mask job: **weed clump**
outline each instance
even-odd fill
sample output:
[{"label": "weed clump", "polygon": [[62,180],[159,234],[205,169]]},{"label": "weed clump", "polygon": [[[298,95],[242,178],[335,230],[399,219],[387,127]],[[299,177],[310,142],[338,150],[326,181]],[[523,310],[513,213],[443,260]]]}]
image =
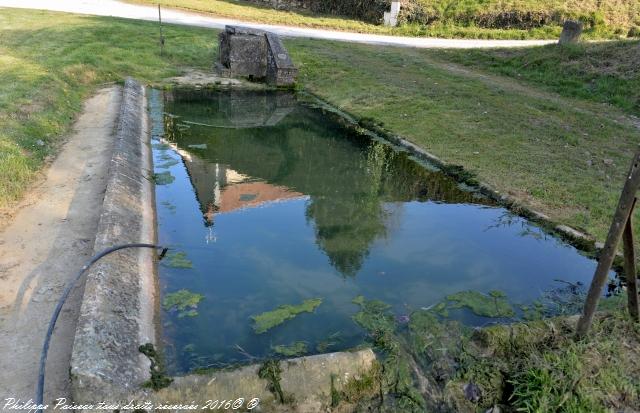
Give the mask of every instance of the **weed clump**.
[{"label": "weed clump", "polygon": [[290,319],[294,318],[298,315],[305,312],[312,313],[322,303],[322,299],[318,298],[308,299],[298,305],[282,305],[274,310],[251,316],[253,323],[253,329],[256,334],[261,334],[281,324]]},{"label": "weed clump", "polygon": [[400,409],[404,412],[423,412],[427,404],[422,395],[415,386],[412,374],[413,368],[410,355],[407,351],[406,346],[396,333],[396,325],[394,316],[389,311],[390,305],[377,300],[365,300],[363,296],[358,296],[352,301],[361,307],[360,311],[353,316],[354,321],[368,332],[376,350],[382,353],[382,358],[380,380],[381,395],[388,395],[388,397],[383,396],[383,402],[391,408]]},{"label": "weed clump", "polygon": [[293,400],[293,396],[285,394],[281,386],[281,376],[282,370],[278,360],[266,360],[258,370],[258,376],[263,379],[267,380],[268,384],[268,389],[276,398],[281,404],[291,403]]},{"label": "weed clump", "polygon": [[160,353],[156,351],[152,343],[146,343],[146,344],[139,346],[139,351],[143,354],[148,357],[151,363],[150,368],[151,378],[143,384],[143,387],[150,388],[154,390],[159,390],[169,386],[174,380],[166,374],[163,357]]}]

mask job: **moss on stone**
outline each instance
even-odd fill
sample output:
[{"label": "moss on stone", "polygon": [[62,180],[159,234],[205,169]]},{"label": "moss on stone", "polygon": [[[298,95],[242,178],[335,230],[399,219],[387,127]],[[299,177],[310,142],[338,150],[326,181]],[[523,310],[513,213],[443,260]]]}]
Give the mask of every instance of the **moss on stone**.
[{"label": "moss on stone", "polygon": [[308,299],[298,305],[282,305],[274,310],[265,312],[251,317],[253,321],[253,328],[255,333],[261,334],[281,324],[290,319],[294,318],[298,315],[305,312],[312,313],[322,303],[322,299],[318,298]]},{"label": "moss on stone", "polygon": [[282,370],[280,366],[280,362],[277,360],[266,360],[261,366],[258,371],[258,376],[268,382],[268,390],[273,393],[277,400],[282,404],[293,403],[293,396],[285,393],[281,386],[281,378]]},{"label": "moss on stone", "polygon": [[143,384],[143,387],[151,388],[157,390],[167,387],[173,382],[172,378],[166,374],[164,360],[161,354],[157,351],[152,343],[146,343],[146,344],[139,346],[139,351],[149,358],[151,363],[150,368],[151,378]]}]

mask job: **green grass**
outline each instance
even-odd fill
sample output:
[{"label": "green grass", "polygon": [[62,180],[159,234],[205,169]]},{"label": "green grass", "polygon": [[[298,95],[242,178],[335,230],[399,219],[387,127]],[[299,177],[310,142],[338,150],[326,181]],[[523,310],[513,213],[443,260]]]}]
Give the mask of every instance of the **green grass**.
[{"label": "green grass", "polygon": [[459,411],[464,411],[473,406],[457,391],[466,383],[473,382],[483,388],[483,397],[478,405],[489,407],[496,403],[508,403],[511,407],[523,412],[589,412],[634,411],[640,408],[640,368],[636,360],[640,353],[640,326],[629,321],[621,309],[613,312],[598,314],[589,338],[578,341],[574,339],[575,320],[556,319],[504,326],[496,326],[477,331],[465,346],[466,353],[461,356],[463,360],[457,379],[448,384],[448,388],[459,395],[451,399],[457,399]]},{"label": "green grass", "polygon": [[631,113],[640,115],[640,41],[622,41],[618,42],[591,43],[560,47],[553,45],[536,48],[473,50],[456,50],[434,51],[433,56],[477,69],[526,81],[535,86],[547,88],[562,95],[611,104]]},{"label": "green grass", "polygon": [[404,6],[403,22],[399,27],[391,28],[346,17],[314,14],[307,11],[290,11],[278,10],[246,1],[229,0],[133,0],[130,2],[154,4],[212,14],[217,16],[268,24],[276,24],[390,35],[442,37],[447,38],[522,39],[552,39],[558,37],[563,21],[568,18],[581,19],[585,24],[585,38],[596,39],[626,37],[631,27],[640,26],[640,6],[637,1],[608,0],[603,2],[594,0],[577,1],[573,0],[464,0],[460,1],[444,0],[415,0]]},{"label": "green grass", "polygon": [[49,157],[56,152],[75,115],[80,111],[84,99],[101,84],[121,80],[129,74],[144,81],[157,80],[176,74],[185,66],[205,68],[210,64],[214,45],[212,32],[205,30],[166,27],[167,45],[165,56],[160,58],[157,43],[157,26],[149,23],[86,17],[35,11],[22,11],[6,9],[0,11],[0,112],[0,208],[6,208],[16,203]]}]

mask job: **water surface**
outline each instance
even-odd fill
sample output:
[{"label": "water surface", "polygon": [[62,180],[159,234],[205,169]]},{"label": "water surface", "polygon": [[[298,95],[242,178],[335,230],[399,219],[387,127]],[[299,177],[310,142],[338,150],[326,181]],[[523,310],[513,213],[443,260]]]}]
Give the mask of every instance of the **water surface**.
[{"label": "water surface", "polygon": [[[297,103],[291,95],[278,93],[207,92],[169,93],[151,92],[156,173],[170,172],[174,181],[156,188],[160,242],[185,253],[193,268],[174,268],[162,263],[159,270],[162,296],[183,289],[204,295],[195,317],[180,317],[176,311],[162,311],[163,335],[172,371],[183,372],[194,368],[247,361],[247,354],[257,357],[270,356],[273,346],[305,340],[311,353],[318,351],[316,345],[331,343],[326,352],[344,349],[361,343],[366,335],[350,318],[359,308],[351,302],[358,295],[389,302],[398,317],[437,303],[450,294],[466,290],[505,292],[513,303],[529,303],[557,284],[557,280],[588,282],[596,264],[540,229],[471,191],[434,169],[413,159],[407,152],[346,130],[319,109]],[[254,334],[250,317],[283,304],[298,304],[311,297],[324,300],[314,313],[305,313],[263,334]],[[469,325],[481,325],[491,321],[462,310],[451,314]]]}]

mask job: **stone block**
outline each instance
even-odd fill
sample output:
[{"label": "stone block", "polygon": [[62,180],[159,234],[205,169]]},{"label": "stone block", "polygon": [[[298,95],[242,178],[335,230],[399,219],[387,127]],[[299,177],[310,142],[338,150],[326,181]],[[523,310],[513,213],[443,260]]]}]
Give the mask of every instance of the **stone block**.
[{"label": "stone block", "polygon": [[219,43],[220,59],[219,72],[231,76],[240,76],[260,80],[265,79],[270,84],[278,86],[292,86],[295,82],[298,71],[292,62],[286,49],[277,35],[257,29],[235,26],[226,26],[224,31],[219,36]]},{"label": "stone block", "polygon": [[577,43],[579,40],[583,30],[583,26],[581,22],[572,20],[569,20],[564,23],[562,32],[559,40],[559,44],[566,44]]}]

